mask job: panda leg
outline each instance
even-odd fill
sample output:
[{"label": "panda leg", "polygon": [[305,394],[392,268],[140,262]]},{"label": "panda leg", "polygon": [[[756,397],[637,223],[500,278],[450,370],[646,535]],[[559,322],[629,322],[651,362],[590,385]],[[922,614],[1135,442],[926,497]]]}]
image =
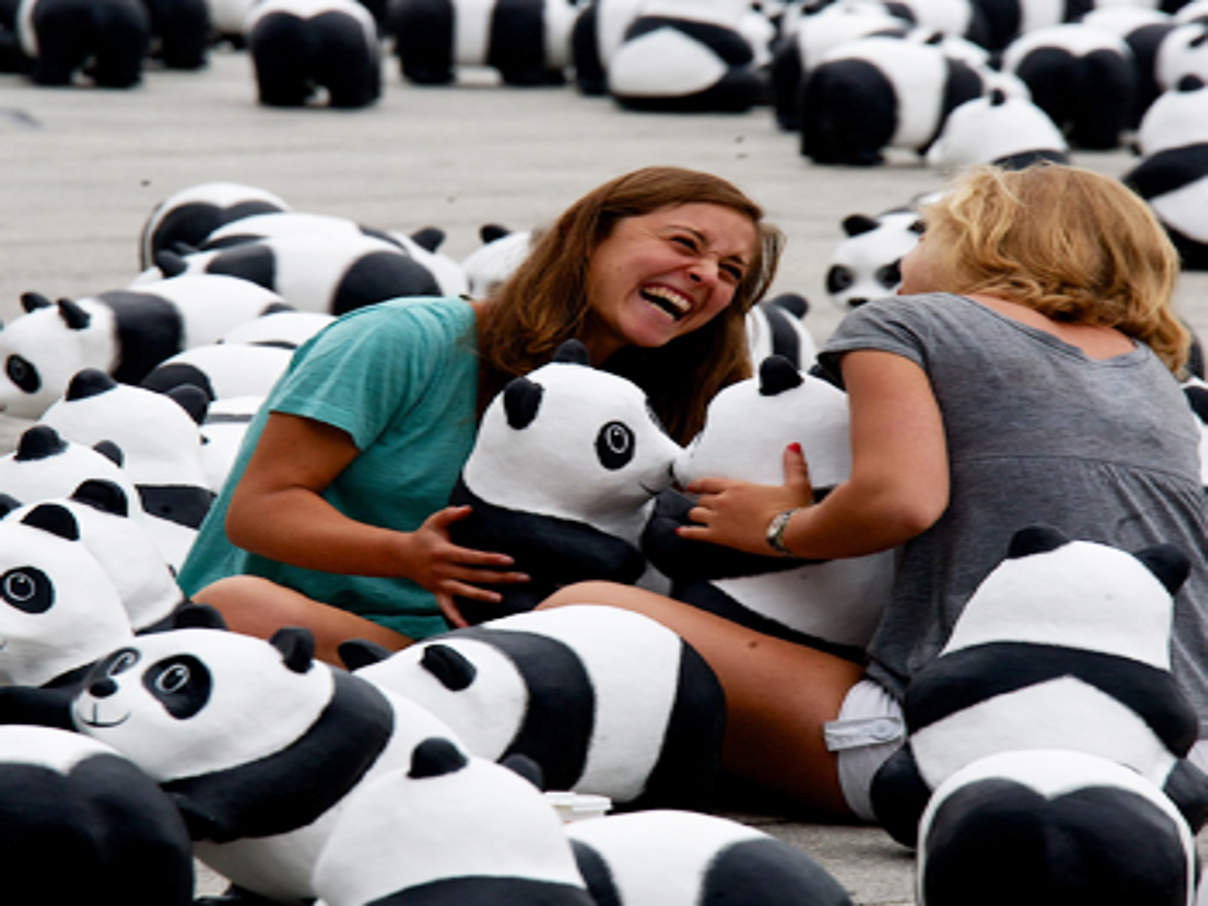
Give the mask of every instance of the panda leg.
[{"label": "panda leg", "polygon": [[303,106],[311,95],[310,70],[311,56],[306,24],[294,16],[281,14],[267,17],[258,24],[249,41],[258,89],[260,103],[266,106]]},{"label": "panda leg", "polygon": [[141,79],[143,64],[149,48],[149,20],[142,7],[111,6],[107,4],[98,4],[95,13],[97,44],[93,77],[97,85],[114,88],[126,88],[137,84]]},{"label": "panda leg", "polygon": [[917,844],[918,825],[932,792],[920,774],[908,741],[885,762],[874,776],[870,793],[873,808],[878,820],[889,834],[898,842],[911,848]]},{"label": "panda leg", "polygon": [[356,108],[366,106],[378,97],[380,82],[380,67],[375,46],[367,44],[360,24],[349,17],[336,13],[315,16],[310,22],[317,36],[317,45],[314,57],[315,81],[328,89],[330,106],[338,108]]}]

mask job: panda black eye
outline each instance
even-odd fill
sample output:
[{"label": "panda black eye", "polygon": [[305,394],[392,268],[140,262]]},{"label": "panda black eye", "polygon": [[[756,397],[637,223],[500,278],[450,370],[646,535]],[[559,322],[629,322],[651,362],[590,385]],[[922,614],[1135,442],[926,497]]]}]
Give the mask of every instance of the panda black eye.
[{"label": "panda black eye", "polygon": [[154,664],[143,674],[142,681],[145,688],[158,699],[160,704],[171,717],[180,720],[188,719],[204,708],[212,693],[213,683],[212,677],[204,663],[191,654],[179,654]]},{"label": "panda black eye", "polygon": [[854,281],[851,271],[847,268],[836,264],[829,269],[826,278],[826,283],[828,291],[833,294],[844,290],[851,286]]},{"label": "panda black eye", "polygon": [[115,655],[111,660],[106,672],[110,676],[118,675],[134,666],[140,659],[138,653],[130,649],[125,649]]},{"label": "panda black eye", "polygon": [[635,438],[632,430],[626,424],[613,420],[601,427],[596,440],[597,457],[604,467],[611,470],[619,469],[629,462],[634,454]]},{"label": "panda black eye", "polygon": [[165,693],[173,693],[186,686],[190,678],[189,668],[182,664],[175,664],[167,669],[158,676],[155,681],[156,688]]},{"label": "panda black eye", "polygon": [[0,576],[0,594],[6,602],[25,613],[43,613],[52,606],[54,598],[53,587],[46,575],[40,570],[30,565],[11,569]]},{"label": "panda black eye", "polygon": [[876,275],[878,281],[882,285],[888,288],[892,288],[896,286],[901,282],[900,259],[899,260],[883,266],[877,270]]},{"label": "panda black eye", "polygon": [[5,365],[6,374],[22,391],[29,393],[35,393],[40,387],[40,380],[37,372],[29,362],[19,355],[12,354],[7,357]]}]

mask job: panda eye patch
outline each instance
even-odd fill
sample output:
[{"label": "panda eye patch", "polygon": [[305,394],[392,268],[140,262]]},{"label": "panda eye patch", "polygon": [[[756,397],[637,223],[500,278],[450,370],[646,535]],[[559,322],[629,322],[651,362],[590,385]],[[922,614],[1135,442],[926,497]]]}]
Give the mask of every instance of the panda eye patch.
[{"label": "panda eye patch", "polygon": [[114,676],[126,671],[139,662],[140,658],[139,653],[132,649],[123,649],[115,654],[111,659],[105,672],[109,676]]},{"label": "panda eye patch", "polygon": [[54,600],[53,586],[43,571],[31,566],[12,568],[0,576],[0,594],[8,604],[26,613],[42,613],[50,609]]},{"label": "panda eye patch", "polygon": [[633,458],[635,443],[634,433],[627,425],[618,421],[611,421],[602,426],[597,436],[596,447],[598,459],[606,469],[613,470],[621,468]]},{"label": "panda eye patch", "polygon": [[177,719],[187,719],[202,709],[209,700],[212,689],[211,675],[203,663],[192,655],[183,654],[160,661],[148,669],[143,677],[143,685],[159,702],[168,714]]},{"label": "panda eye patch", "polygon": [[26,393],[36,393],[40,387],[40,380],[37,370],[24,358],[16,354],[12,354],[7,357],[5,367],[6,373],[10,380]]},{"label": "panda eye patch", "polygon": [[883,266],[877,270],[876,277],[879,283],[888,288],[892,288],[896,286],[901,282],[900,259],[899,260]]},{"label": "panda eye patch", "polygon": [[834,265],[828,271],[826,278],[826,283],[828,291],[833,294],[844,290],[851,286],[854,281],[852,273],[848,268],[838,265]]}]

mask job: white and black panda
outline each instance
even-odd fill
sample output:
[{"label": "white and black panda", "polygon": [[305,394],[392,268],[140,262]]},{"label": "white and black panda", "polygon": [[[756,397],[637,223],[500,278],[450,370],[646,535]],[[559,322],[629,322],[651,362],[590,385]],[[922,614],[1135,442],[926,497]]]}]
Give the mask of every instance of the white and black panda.
[{"label": "white and black panda", "polygon": [[72,704],[72,718],[78,730],[113,747],[147,773],[174,799],[189,829],[197,856],[238,888],[270,900],[288,902],[314,897],[310,871],[345,800],[358,787],[383,771],[409,764],[414,746],[431,735],[457,739],[449,728],[423,709],[364,680],[313,659],[314,642],[308,630],[280,629],[269,642],[221,629],[217,613],[205,608],[192,608],[177,617],[183,628],[139,636],[101,658],[87,674]]},{"label": "white and black panda", "polygon": [[206,66],[211,34],[209,10],[206,0],[143,0],[148,12],[151,37],[149,55],[169,69],[196,70]]},{"label": "white and black panda", "polygon": [[208,235],[224,223],[256,214],[289,210],[289,205],[277,195],[261,188],[232,182],[216,181],[197,184],[178,191],[157,203],[147,217],[140,232],[139,251],[139,267],[144,270],[153,266],[156,253],[181,243],[194,248]]},{"label": "white and black panda", "polygon": [[1069,163],[1068,142],[1046,112],[1023,96],[1009,96],[997,87],[986,95],[962,103],[950,112],[939,135],[926,154],[927,165],[944,170],[954,170],[976,164],[990,164],[1008,169],[1017,169],[1042,161]]},{"label": "white and black panda", "polygon": [[258,0],[207,0],[212,27],[213,37],[216,42],[226,42],[235,48],[242,49],[246,45],[243,28],[247,16]]},{"label": "white and black panda", "polygon": [[1002,70],[1015,74],[1027,84],[1033,102],[1048,114],[1055,124],[1067,134],[1070,144],[1081,149],[1108,150],[1118,147],[1133,114],[1138,79],[1131,50],[1121,37],[1103,28],[1072,22],[1034,30],[1012,41],[1002,54]]},{"label": "white and black panda", "polygon": [[989,21],[984,5],[974,0],[891,0],[887,4],[888,9],[895,15],[907,21],[913,26],[933,32],[940,32],[945,35],[963,39],[983,48],[987,46],[991,38]]},{"label": "white and black panda", "polygon": [[623,42],[612,55],[607,72],[607,92],[623,107],[634,110],[743,112],[767,100],[769,83],[752,44],[742,30],[750,5],[739,0],[721,0],[707,5],[691,0],[649,0],[625,30]]},{"label": "white and black panda", "polygon": [[1179,24],[1164,37],[1158,47],[1155,62],[1155,80],[1159,90],[1167,90],[1175,86],[1186,76],[1194,76],[1208,81],[1208,21],[1194,21]]},{"label": "white and black panda", "polygon": [[916,673],[907,689],[903,705],[908,741],[877,771],[870,791],[877,820],[900,842],[914,845],[920,817],[932,791],[958,770],[982,757],[1017,748],[1066,748],[1110,758],[1138,772],[1163,789],[1197,832],[1208,812],[1208,776],[1183,757],[1197,740],[1197,716],[1170,673],[1171,600],[1191,569],[1186,555],[1168,544],[1131,553],[1103,544],[1073,540],[1047,526],[1030,526],[1015,533],[1005,558],[973,592],[938,657]]},{"label": "white and black panda", "polygon": [[623,42],[625,31],[640,12],[644,0],[589,0],[578,7],[571,35],[571,44],[575,83],[579,90],[586,95],[602,95],[607,93],[607,70],[612,57]]},{"label": "white and black panda", "polygon": [[478,231],[483,244],[461,260],[461,267],[466,276],[469,295],[474,298],[484,298],[507,279],[525,259],[531,250],[535,237],[532,230],[511,230],[504,226],[492,223],[482,225]]},{"label": "white and black panda", "polygon": [[1017,38],[1036,30],[1059,24],[1079,21],[1096,6],[1096,0],[975,0],[985,15],[988,29],[988,35],[985,46],[992,51],[1001,51]]},{"label": "white and black panda", "polygon": [[1136,139],[1142,159],[1121,177],[1122,181],[1148,202],[1178,251],[1183,269],[1208,270],[1208,109],[1208,88],[1200,77],[1186,76],[1176,87],[1161,94],[1152,104],[1141,122]]},{"label": "white and black panda", "polygon": [[616,804],[634,807],[662,804],[697,808],[710,800],[719,769],[725,698],[713,671],[692,647],[670,630],[646,616],[617,608],[584,604],[547,609],[495,619],[478,626],[453,630],[388,655],[357,643],[347,643],[339,650],[356,674],[417,703],[453,727],[468,752],[496,761],[519,753],[538,763],[547,788],[607,796]]},{"label": "white and black panda", "polygon": [[935,791],[920,824],[916,879],[918,906],[965,906],[970,903],[1005,904],[1036,902],[1045,904],[1110,903],[1116,906],[1191,906],[1195,903],[1198,860],[1194,838],[1180,813],[1150,781],[1116,762],[1076,750],[1016,750],[982,758],[952,775]]},{"label": "white and black panda", "polygon": [[9,416],[36,420],[54,400],[64,393],[72,375],[85,368],[98,368],[124,383],[139,383],[156,364],[189,347],[215,342],[226,331],[250,319],[283,306],[281,296],[245,281],[208,274],[145,283],[133,288],[108,291],[76,300],[60,299],[56,304],[38,293],[26,292],[21,299],[25,314],[11,320],[0,333],[0,358],[3,362],[3,375],[0,379],[0,407]]},{"label": "white and black panda", "polygon": [[799,369],[806,370],[816,362],[817,346],[803,320],[809,309],[809,303],[805,297],[795,293],[783,293],[753,305],[746,317],[746,330],[748,351],[752,362],[762,362],[768,355],[778,355],[788,360]]},{"label": "white and black panda", "polygon": [[143,772],[108,746],[66,730],[32,726],[4,726],[0,728],[0,814],[0,871],[4,876],[5,899],[14,903],[136,903],[160,906],[187,906],[193,902],[194,868],[190,838],[173,802]]},{"label": "white and black panda", "polygon": [[231,397],[214,400],[209,406],[200,427],[202,436],[201,465],[209,488],[216,493],[221,492],[237,456],[249,425],[264,403],[265,397],[252,395]]},{"label": "white and black panda", "polygon": [[[888,601],[893,577],[895,552],[891,550],[866,556],[818,561],[748,553],[680,538],[675,530],[690,521],[687,514],[694,504],[690,497],[670,489],[662,494],[641,542],[652,563],[672,579],[671,596],[745,626],[859,661]],[[790,443],[799,443],[804,450],[816,499],[821,499],[849,476],[851,465],[847,395],[826,380],[802,373],[783,357],[771,356],[761,362],[756,376],[721,389],[708,406],[704,428],[677,459],[674,468],[677,485],[687,485],[703,476],[716,475],[760,483],[783,481],[783,452]]]},{"label": "white and black panda", "polygon": [[467,906],[511,903],[550,906],[600,906],[587,892],[559,817],[532,782],[500,764],[466,755],[447,739],[431,738],[416,746],[409,767],[385,773],[350,796],[314,867],[314,888],[326,906],[362,906],[369,903],[422,902],[431,906]]},{"label": "white and black panda", "polygon": [[680,450],[651,413],[645,393],[629,380],[589,365],[584,344],[573,339],[560,346],[551,362],[509,382],[485,410],[474,446],[449,497],[451,506],[471,505],[471,514],[449,525],[450,537],[459,545],[512,555],[515,570],[526,573],[531,581],[498,587],[503,600],[488,603],[460,597],[455,600],[464,617],[471,622],[529,610],[560,587],[578,581],[601,578],[630,584],[646,582],[660,588],[639,548],[640,537],[654,505],[654,496],[671,482],[671,463]]},{"label": "white and black panda", "polygon": [[85,3],[74,0],[19,0],[16,11],[15,30],[22,52],[30,61],[30,75],[38,85],[71,85],[76,76],[87,72],[88,78],[96,85],[109,88],[128,88],[140,83],[150,43],[150,17],[141,0],[95,0]]},{"label": "white and black panda", "polygon": [[830,50],[807,74],[799,97],[800,153],[821,164],[875,165],[883,161],[882,150],[887,147],[908,148],[923,154],[939,133],[948,114],[954,107],[983,93],[984,78],[966,62],[949,56],[936,44],[894,37],[872,36],[846,42]]},{"label": "white and black panda", "polygon": [[851,906],[852,900],[835,878],[799,848],[755,828],[721,816],[678,810],[649,810],[571,823],[566,827],[579,868],[596,903],[617,906],[693,906],[716,903],[741,903],[745,906],[778,906],[791,903],[812,906]]},{"label": "white and black panda", "polygon": [[294,350],[278,345],[222,342],[189,348],[159,363],[139,382],[139,386],[163,393],[183,384],[190,384],[201,389],[210,401],[222,398],[254,395],[265,396],[288,366]]},{"label": "white and black panda", "polygon": [[290,310],[272,312],[240,324],[223,334],[217,342],[268,345],[291,349],[297,348],[335,320],[335,316],[326,313]]},{"label": "white and black panda", "polygon": [[847,216],[840,223],[846,238],[837,245],[831,257],[825,278],[825,287],[830,301],[844,309],[856,308],[869,301],[893,294],[901,281],[900,262],[902,257],[916,246],[925,226],[915,202],[907,205],[890,209],[874,217],[858,213]]},{"label": "white and black panda", "polygon": [[518,86],[562,84],[570,61],[570,36],[576,12],[571,0],[396,0],[390,5],[388,24],[404,80],[422,84],[447,84],[454,81],[458,66],[487,66],[497,70],[504,84]]},{"label": "white and black panda", "polygon": [[369,10],[356,0],[260,0],[249,11],[244,27],[248,50],[253,63],[260,105],[280,107],[302,106],[318,97],[319,90],[324,90],[326,105],[336,108],[361,108],[375,102],[381,94],[381,66],[377,26]]},{"label": "white and black panda", "polygon": [[1131,51],[1136,75],[1136,88],[1133,105],[1127,123],[1128,129],[1135,129],[1149,106],[1162,90],[1157,83],[1157,54],[1165,38],[1177,26],[1172,16],[1157,9],[1131,6],[1109,6],[1092,10],[1080,19],[1083,24],[1108,30],[1123,39]]}]

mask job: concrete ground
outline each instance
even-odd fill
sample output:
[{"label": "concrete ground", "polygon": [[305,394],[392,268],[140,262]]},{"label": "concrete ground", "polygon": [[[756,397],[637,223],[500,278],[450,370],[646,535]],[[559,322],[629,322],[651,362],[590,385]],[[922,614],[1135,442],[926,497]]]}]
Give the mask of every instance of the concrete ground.
[{"label": "concrete ground", "polygon": [[[488,72],[467,72],[453,88],[422,88],[403,84],[394,61],[387,61],[384,95],[378,104],[360,111],[266,109],[258,106],[250,62],[242,52],[215,51],[206,70],[190,73],[151,70],[135,90],[42,89],[15,75],[0,75],[0,319],[16,316],[20,292],[32,289],[56,299],[123,287],[138,271],[138,232],[155,203],[180,189],[203,181],[230,180],[259,186],[281,195],[296,210],[342,215],[383,228],[408,230],[436,224],[448,233],[442,251],[459,260],[479,245],[478,226],[493,221],[521,229],[545,223],[581,194],[611,176],[646,164],[674,164],[709,170],[731,179],[760,201],[788,236],[788,251],[773,290],[801,292],[813,302],[806,322],[820,342],[843,315],[825,299],[824,276],[845,215],[858,212],[875,214],[943,183],[910,152],[893,152],[885,165],[870,169],[817,167],[798,154],[795,137],[778,131],[766,108],[735,115],[665,115],[625,113],[607,98],[586,98],[570,87],[521,90],[499,87]],[[832,871],[862,906],[901,906],[912,902],[912,858],[878,829],[818,825],[762,816],[746,819],[804,848]],[[1208,276],[1186,275],[1178,290],[1182,313],[1201,334],[1208,334]],[[1124,173],[1132,158],[1121,152],[1074,155],[1074,162],[1113,174]],[[209,893],[220,888],[221,880],[204,871],[198,886]]]}]

